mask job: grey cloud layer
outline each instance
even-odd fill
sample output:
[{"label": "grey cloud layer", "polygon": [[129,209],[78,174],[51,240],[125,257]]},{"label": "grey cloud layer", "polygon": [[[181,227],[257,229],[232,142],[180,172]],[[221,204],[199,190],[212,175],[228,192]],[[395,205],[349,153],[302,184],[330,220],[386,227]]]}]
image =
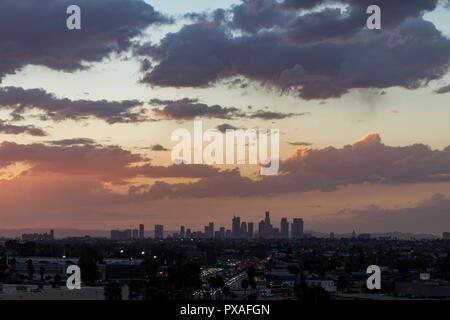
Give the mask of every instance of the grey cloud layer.
[{"label": "grey cloud layer", "polygon": [[208,105],[203,103],[199,103],[197,99],[191,99],[186,98],[179,100],[164,100],[154,99],[150,101],[150,104],[155,105],[163,105],[163,108],[153,108],[153,115],[160,119],[173,120],[191,120],[200,117],[206,118],[229,119],[239,118],[244,119],[278,120],[305,115],[309,113],[292,113],[272,112],[260,109],[253,112],[246,112],[234,107],[225,107],[218,105]]},{"label": "grey cloud layer", "polygon": [[[365,20],[358,22],[358,29],[354,30],[353,22],[355,18],[338,15],[340,9],[326,8],[317,12],[298,16],[289,24],[270,29],[277,20],[268,19],[269,26],[263,26],[267,12],[284,10],[270,1],[248,1],[243,4],[245,10],[240,7],[234,7],[235,14],[254,12],[253,19],[241,19],[246,25],[202,21],[183,27],[179,32],[167,34],[160,44],[146,44],[136,51],[137,55],[147,56],[157,63],[143,76],[143,83],[165,87],[208,87],[224,79],[241,76],[265,86],[298,95],[305,99],[322,99],[339,97],[354,88],[375,88],[380,89],[398,86],[410,89],[418,88],[432,80],[439,79],[448,71],[450,55],[450,41],[430,22],[424,20],[420,14],[436,7],[437,0],[415,1],[410,2],[390,1],[384,13],[386,21],[385,28],[381,32],[364,30]],[[356,1],[340,1],[359,13],[363,5]],[[239,35],[234,28],[248,29],[255,31]],[[337,38],[336,32],[344,36],[348,41]],[[257,14],[259,9],[263,13],[261,17]],[[361,14],[366,17],[365,7]]]},{"label": "grey cloud layer", "polygon": [[[75,1],[65,0],[1,0],[0,5],[0,80],[7,74],[12,74],[29,64],[46,66],[56,70],[73,71],[85,68],[85,63],[98,62],[107,57],[114,52],[120,52],[129,48],[133,44],[133,39],[139,36],[145,28],[152,24],[159,24],[169,22],[168,18],[155,11],[152,6],[141,0],[79,0]],[[68,31],[66,27],[67,7],[73,4],[79,5],[82,10],[82,30]]]},{"label": "grey cloud layer", "polygon": [[143,103],[137,100],[127,100],[118,102],[102,100],[95,101],[85,100],[72,100],[65,98],[59,98],[52,94],[40,89],[26,89],[15,87],[4,87],[0,89],[0,109],[7,109],[12,111],[13,118],[21,118],[24,113],[31,110],[38,110],[43,112],[42,120],[51,119],[55,121],[68,120],[81,120],[89,117],[93,117],[104,120],[110,124],[124,122],[136,122],[148,120],[145,116],[145,111],[139,108]]},{"label": "grey cloud layer", "polygon": [[16,125],[10,124],[4,121],[0,120],[0,133],[7,134],[26,134],[39,137],[46,136],[47,134],[45,131],[32,125]]}]

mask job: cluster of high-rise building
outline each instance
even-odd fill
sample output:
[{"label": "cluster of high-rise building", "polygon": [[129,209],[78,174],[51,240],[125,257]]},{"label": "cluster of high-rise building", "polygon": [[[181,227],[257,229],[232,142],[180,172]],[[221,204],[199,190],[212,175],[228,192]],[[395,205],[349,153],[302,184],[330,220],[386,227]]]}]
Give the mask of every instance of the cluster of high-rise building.
[{"label": "cluster of high-rise building", "polygon": [[144,239],[145,237],[145,233],[144,226],[145,225],[141,224],[139,226],[139,230],[135,228],[136,229],[115,230],[111,230],[110,235],[112,240],[131,240]]},{"label": "cluster of high-rise building", "polygon": [[271,223],[269,210],[265,214],[265,219],[259,223],[257,232],[255,229],[255,224],[252,222],[241,221],[241,218],[234,216],[232,220],[231,230],[221,227],[217,230],[214,229],[214,223],[212,222],[205,226],[203,232],[199,231],[193,232],[189,229],[185,229],[185,225],[180,227],[180,232],[174,234],[174,238],[206,238],[229,239],[251,239],[255,238],[270,239],[297,239],[303,237],[303,219],[299,218],[294,218],[290,226],[287,218],[282,218],[279,228],[274,227]]},{"label": "cluster of high-rise building", "polygon": [[[252,239],[256,238],[265,239],[298,239],[303,237],[304,224],[302,218],[294,218],[290,224],[286,218],[281,218],[280,227],[274,227],[271,222],[270,216],[270,212],[266,210],[265,219],[260,221],[258,225],[258,230],[255,230],[255,224],[252,222],[241,221],[241,217],[233,216],[231,230],[224,227],[215,230],[215,225],[213,221],[204,226],[203,231],[193,231],[189,228],[185,228],[185,226],[181,226],[179,232],[173,234],[173,238],[194,238],[198,239],[202,238],[213,239]],[[111,240],[129,240],[144,239],[144,225],[140,224],[139,230],[135,229],[117,230],[111,230]],[[154,239],[164,239],[164,225],[155,225],[154,234]]]},{"label": "cluster of high-rise building", "polygon": [[303,232],[304,228],[303,219],[299,218],[294,218],[291,226],[291,230],[289,233],[289,223],[287,218],[282,218],[280,224],[280,228],[275,228],[271,223],[269,210],[265,214],[265,219],[260,221],[258,225],[258,237],[265,239],[287,239],[291,238],[294,239],[298,239],[303,237]]},{"label": "cluster of high-rise building", "polygon": [[22,234],[22,240],[25,241],[45,241],[54,240],[54,230],[50,230],[50,233],[44,232],[46,233],[42,233]]}]

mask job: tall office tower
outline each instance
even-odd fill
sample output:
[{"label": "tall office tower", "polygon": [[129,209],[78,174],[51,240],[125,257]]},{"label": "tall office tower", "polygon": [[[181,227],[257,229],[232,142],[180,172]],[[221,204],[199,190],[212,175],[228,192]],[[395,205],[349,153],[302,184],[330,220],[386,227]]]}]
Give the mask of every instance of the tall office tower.
[{"label": "tall office tower", "polygon": [[227,229],[225,233],[225,238],[227,239],[231,239],[232,237],[232,231],[228,229]]},{"label": "tall office tower", "polygon": [[163,229],[164,229],[163,225],[155,225],[155,239],[162,239],[164,238],[163,233]]},{"label": "tall office tower", "polygon": [[50,239],[53,240],[54,240],[54,231],[52,228],[50,231]]},{"label": "tall office tower", "polygon": [[254,224],[253,222],[249,222],[247,226],[248,236],[249,239],[252,239],[254,235]]},{"label": "tall office tower", "polygon": [[186,230],[186,237],[189,238],[190,238],[192,234],[191,235],[191,230],[192,229],[188,228]]},{"label": "tall office tower", "polygon": [[293,219],[291,236],[293,237],[291,238],[297,239],[302,238],[303,234],[304,225],[303,223],[303,219],[299,218],[295,218],[297,219]]},{"label": "tall office tower", "polygon": [[266,211],[265,214],[265,221],[264,221],[266,225],[270,225],[270,215],[269,211]]},{"label": "tall office tower", "polygon": [[204,235],[203,233],[204,238],[208,238],[209,236],[209,226],[204,226]]},{"label": "tall office tower", "polygon": [[335,238],[334,232],[330,232],[330,239],[334,239],[334,236]]},{"label": "tall office tower", "polygon": [[268,239],[272,239],[274,236],[274,230],[272,225],[270,223],[269,225],[265,225],[265,238]]},{"label": "tall office tower", "polygon": [[132,239],[132,231],[131,229],[127,229],[123,231],[123,239],[121,240],[128,240]]},{"label": "tall office tower", "polygon": [[140,224],[139,227],[139,237],[141,240],[145,239],[145,233],[144,224]]},{"label": "tall office tower", "polygon": [[282,217],[280,226],[281,230],[280,233],[280,237],[283,239],[289,239],[289,224],[287,220],[287,218],[283,218]]},{"label": "tall office tower", "polygon": [[213,238],[214,236],[214,224],[215,223],[211,222],[209,224],[209,238]]},{"label": "tall office tower", "polygon": [[232,222],[232,237],[236,239],[239,238],[240,238],[240,228],[241,226],[240,221],[240,217],[233,217]]},{"label": "tall office tower", "polygon": [[225,237],[225,228],[223,227],[221,227],[219,231],[219,237],[220,239],[224,239]]},{"label": "tall office tower", "polygon": [[186,227],[182,226],[180,228],[180,237],[183,238],[185,237],[185,228]]},{"label": "tall office tower", "polygon": [[247,238],[247,226],[246,222],[242,222],[241,224],[241,228],[240,233],[242,238]]},{"label": "tall office tower", "polygon": [[354,229],[352,232],[352,236],[350,237],[355,238],[356,238],[356,233]]},{"label": "tall office tower", "polygon": [[259,238],[265,238],[265,224],[264,220],[262,220],[259,222],[258,229],[258,234]]},{"label": "tall office tower", "polygon": [[443,239],[448,240],[450,239],[450,232],[443,232]]},{"label": "tall office tower", "polygon": [[138,237],[138,230],[137,229],[133,229],[133,233],[132,237],[133,239],[137,239]]}]

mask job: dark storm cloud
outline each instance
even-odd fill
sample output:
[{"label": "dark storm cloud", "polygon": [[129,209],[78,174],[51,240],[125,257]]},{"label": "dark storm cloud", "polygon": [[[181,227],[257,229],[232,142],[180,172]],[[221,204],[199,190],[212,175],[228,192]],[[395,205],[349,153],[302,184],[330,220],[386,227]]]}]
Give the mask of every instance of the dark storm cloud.
[{"label": "dark storm cloud", "polygon": [[59,98],[52,94],[42,89],[25,89],[17,87],[5,87],[0,89],[0,109],[11,110],[13,118],[22,117],[23,114],[31,110],[37,110],[43,112],[41,119],[44,120],[50,119],[56,121],[69,120],[82,120],[90,117],[104,120],[110,124],[117,123],[138,122],[148,120],[145,115],[145,111],[139,108],[143,103],[137,100],[127,100],[118,102],[114,101],[100,100],[95,101],[87,100],[73,100],[66,98]]},{"label": "dark storm cloud", "polygon": [[277,26],[284,26],[295,17],[294,13],[284,10],[276,0],[243,0],[242,4],[236,6],[231,10],[233,15],[231,25],[233,28],[240,29],[250,32],[256,32],[264,28],[269,28]]},{"label": "dark storm cloud", "polygon": [[0,121],[0,133],[5,134],[27,134],[32,136],[36,136],[40,137],[48,135],[47,134],[44,130],[41,129],[31,125],[21,125],[23,126],[10,124],[1,120]]},{"label": "dark storm cloud", "polygon": [[279,33],[267,32],[244,36],[232,36],[223,28],[211,23],[199,23],[183,27],[179,32],[168,34],[159,45],[148,45],[140,49],[139,54],[147,54],[160,63],[144,75],[143,81],[150,84],[165,87],[205,87],[213,85],[221,80],[237,76],[243,76],[264,86],[275,88],[286,93],[297,94],[305,99],[325,99],[340,96],[355,88],[372,88],[381,89],[398,86],[410,89],[415,89],[433,80],[441,78],[448,70],[450,55],[450,40],[443,36],[432,23],[421,19],[408,19],[393,30],[373,33],[366,31],[367,37],[357,41],[345,42],[323,42],[299,46],[287,43]]},{"label": "dark storm cloud", "polygon": [[[359,34],[366,26],[366,20],[368,16],[365,10],[371,5],[378,5],[382,13],[382,30],[392,29],[398,26],[408,18],[416,18],[421,16],[425,12],[434,10],[437,6],[438,0],[385,1],[361,0],[340,0],[330,1],[326,0],[324,1],[315,1],[316,5],[325,4],[340,4],[344,6],[340,8],[332,8],[326,7],[321,10],[307,13],[297,17],[287,26],[286,38],[295,43],[305,44],[317,41],[332,40],[344,40],[353,38]],[[311,1],[303,1],[287,0],[281,6],[291,9],[306,9],[311,7]],[[366,33],[363,37],[367,37]]]},{"label": "dark storm cloud", "polygon": [[[72,72],[86,67],[85,63],[98,62],[107,57],[112,53],[126,50],[133,44],[133,39],[141,35],[142,31],[150,25],[169,22],[168,18],[155,11],[152,6],[141,0],[79,0],[75,1],[65,0],[1,0],[0,5],[0,79],[7,74],[12,74],[27,65],[42,65],[53,69]],[[77,4],[81,9],[81,16],[82,30],[69,31],[66,26],[66,20],[68,16],[66,12],[67,6]]]}]

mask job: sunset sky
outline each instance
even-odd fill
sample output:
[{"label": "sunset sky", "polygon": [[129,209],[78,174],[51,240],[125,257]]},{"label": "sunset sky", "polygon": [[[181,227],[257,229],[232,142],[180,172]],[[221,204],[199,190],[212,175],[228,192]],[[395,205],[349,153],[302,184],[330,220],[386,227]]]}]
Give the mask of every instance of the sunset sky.
[{"label": "sunset sky", "polygon": [[[97,229],[127,228],[143,222],[151,230],[156,223],[172,231],[182,225],[197,230],[210,221],[229,229],[233,215],[257,223],[268,209],[277,227],[281,217],[305,219],[305,229],[326,232],[406,232],[439,234],[450,229],[450,0],[381,1],[377,0],[94,0],[1,0],[0,5],[0,229],[34,228]],[[259,166],[171,165],[171,133],[179,127],[193,131],[193,120],[203,120],[203,128],[263,128],[280,130],[280,170],[277,176],[259,176]],[[81,7],[82,30],[66,29],[66,8],[73,3]],[[366,8],[374,3],[381,7],[382,30],[368,30]]]}]

